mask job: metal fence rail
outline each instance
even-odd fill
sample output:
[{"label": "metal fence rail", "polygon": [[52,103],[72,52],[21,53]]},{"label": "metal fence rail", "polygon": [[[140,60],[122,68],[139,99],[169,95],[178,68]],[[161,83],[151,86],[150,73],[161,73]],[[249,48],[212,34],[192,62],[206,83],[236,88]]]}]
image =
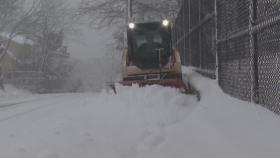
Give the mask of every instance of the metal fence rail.
[{"label": "metal fence rail", "polygon": [[184,0],[180,11],[173,28],[173,41],[174,45],[181,53],[183,64],[196,67],[198,71],[212,78],[218,78],[219,84],[224,91],[229,94],[240,99],[260,104],[277,113],[280,113],[280,2],[277,0]]}]

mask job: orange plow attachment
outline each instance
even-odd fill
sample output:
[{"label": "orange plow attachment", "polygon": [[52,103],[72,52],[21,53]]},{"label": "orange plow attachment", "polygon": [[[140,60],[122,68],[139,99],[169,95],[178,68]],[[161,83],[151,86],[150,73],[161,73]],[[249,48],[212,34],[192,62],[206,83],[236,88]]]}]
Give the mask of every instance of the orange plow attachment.
[{"label": "orange plow attachment", "polygon": [[[133,84],[137,84],[141,87],[143,87],[147,85],[160,85],[166,87],[170,87],[177,88],[181,93],[188,94],[196,95],[196,96],[199,102],[200,98],[200,93],[190,86],[190,84],[185,84],[182,80],[178,79],[163,79],[159,80],[140,80],[126,81],[122,81],[118,83],[124,86],[132,86]],[[113,90],[116,95],[117,93],[116,89],[115,84],[110,84],[111,89]]]}]

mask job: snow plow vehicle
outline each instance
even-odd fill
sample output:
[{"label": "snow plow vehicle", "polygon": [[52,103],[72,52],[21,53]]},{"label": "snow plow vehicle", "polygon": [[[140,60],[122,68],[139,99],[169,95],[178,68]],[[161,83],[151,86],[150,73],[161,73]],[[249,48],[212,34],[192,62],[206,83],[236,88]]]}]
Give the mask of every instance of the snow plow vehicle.
[{"label": "snow plow vehicle", "polygon": [[[128,48],[124,50],[122,60],[122,81],[118,83],[122,84],[120,85],[130,86],[134,84],[138,84],[140,86],[153,85],[155,84],[168,87],[173,87],[179,89],[183,93],[190,93],[191,91],[189,85],[184,83],[182,79],[182,75],[180,55],[176,49],[172,48],[171,31],[171,27],[168,20],[164,20],[161,22],[139,23],[129,23],[127,31],[127,44]],[[115,86],[114,91],[116,92]]]}]

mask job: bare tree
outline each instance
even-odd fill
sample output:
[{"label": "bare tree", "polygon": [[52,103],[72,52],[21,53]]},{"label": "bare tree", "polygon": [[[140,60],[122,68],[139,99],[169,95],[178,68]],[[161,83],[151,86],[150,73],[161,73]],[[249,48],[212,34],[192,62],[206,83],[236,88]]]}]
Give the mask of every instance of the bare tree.
[{"label": "bare tree", "polygon": [[65,33],[71,29],[72,29],[71,24],[69,21],[68,15],[70,15],[70,11],[69,9],[62,0],[39,0],[39,4],[35,12],[29,20],[30,27],[26,27],[22,30],[27,38],[34,41],[34,45],[37,49],[37,53],[40,57],[40,66],[38,66],[41,71],[44,71],[47,65],[48,61],[52,54],[57,52],[63,46],[63,42],[65,37]]},{"label": "bare tree", "polygon": [[[24,30],[26,37],[34,42],[33,46],[36,52],[37,56],[37,65],[38,71],[42,71],[45,77],[44,81],[43,86],[49,90],[53,88],[57,88],[62,85],[61,82],[63,79],[61,78],[67,77],[67,73],[69,73],[69,65],[68,61],[69,55],[67,52],[67,47],[64,46],[64,41],[67,34],[74,29],[72,23],[72,9],[65,4],[63,0],[39,0],[39,5],[35,13],[30,20],[32,25]],[[56,86],[53,85],[56,84]]]},{"label": "bare tree", "polygon": [[1,2],[4,1],[8,3],[7,1],[13,1],[15,5],[19,3],[19,1],[23,4],[23,2],[29,2],[28,7],[24,6],[19,7],[15,12],[16,13],[11,16],[13,12],[9,13],[9,15],[1,17],[2,19],[7,18],[6,22],[7,21],[11,21],[6,25],[0,25],[3,31],[0,31],[0,34],[4,32],[6,36],[7,36],[3,42],[3,49],[0,55],[0,65],[2,60],[6,54],[14,37],[20,35],[32,41],[32,49],[33,51],[31,60],[34,61],[34,65],[37,69],[37,71],[41,71],[45,73],[46,77],[55,68],[50,64],[61,64],[65,67],[66,61],[62,61],[68,58],[69,54],[67,53],[67,49],[64,45],[65,34],[70,32],[73,28],[71,24],[72,13],[72,9],[67,6],[66,5],[63,0],[32,0],[0,0]]},{"label": "bare tree", "polygon": [[[78,15],[87,15],[91,18],[91,23],[100,28],[107,27],[113,25],[125,24],[127,12],[127,0],[83,0],[78,10]],[[133,0],[133,13],[135,20],[148,21],[158,19],[163,17],[172,19],[174,18],[179,8],[180,0]]]},{"label": "bare tree", "polygon": [[23,1],[24,0],[0,0],[0,32],[4,31],[9,24],[14,20],[14,18],[17,14],[21,5],[22,5]]},{"label": "bare tree", "polygon": [[[2,33],[6,34],[7,37],[6,37],[4,41],[0,42],[4,45],[4,50],[3,48],[2,53],[0,56],[0,64],[6,54],[10,46],[11,41],[17,36],[22,34],[24,33],[23,30],[28,27],[30,26],[29,19],[32,17],[36,10],[37,4],[38,4],[37,1],[34,1],[31,6],[31,7],[27,9],[18,7],[19,6],[13,6],[18,8],[15,8],[11,7],[8,9],[16,9],[12,12],[6,14],[8,15],[4,16],[3,15],[3,19],[6,19],[6,23],[2,25],[2,31],[0,31]],[[13,4],[8,3],[7,5],[8,7],[9,5],[8,4],[13,5],[17,5],[20,3],[22,6],[24,1],[21,0],[21,1],[12,0]]]},{"label": "bare tree", "polygon": [[[77,13],[78,17],[83,16],[87,16],[91,24],[98,29],[102,28],[106,28],[114,26],[116,31],[113,33],[113,37],[116,41],[113,43],[114,47],[120,50],[123,46],[124,33],[126,28],[125,26],[127,22],[127,0],[82,0]],[[141,22],[158,21],[164,18],[168,18],[169,20],[173,20],[176,15],[178,11],[180,6],[181,0],[132,0],[133,4],[133,17],[134,21]]]},{"label": "bare tree", "polygon": [[3,73],[1,64],[3,60],[7,53],[11,43],[14,37],[18,36],[21,32],[20,29],[26,26],[26,22],[32,15],[36,7],[36,1],[34,1],[30,8],[27,8],[27,9],[23,7],[24,5],[25,0],[0,0],[0,32],[2,36],[7,36],[3,38],[4,40],[0,42],[1,47],[0,54],[0,68],[1,70],[0,75],[1,81],[0,85],[4,90],[3,81]]}]

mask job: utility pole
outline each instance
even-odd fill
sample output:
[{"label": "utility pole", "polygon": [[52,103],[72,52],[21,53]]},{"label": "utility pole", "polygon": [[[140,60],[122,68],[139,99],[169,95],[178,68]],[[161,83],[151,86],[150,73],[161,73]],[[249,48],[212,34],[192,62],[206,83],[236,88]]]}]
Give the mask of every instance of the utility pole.
[{"label": "utility pole", "polygon": [[127,21],[130,22],[132,19],[132,0],[128,0],[127,3],[127,13],[128,13],[127,17]]},{"label": "utility pole", "polygon": [[[131,21],[132,23],[132,0],[127,0],[127,17],[125,21],[125,26],[127,26]],[[128,46],[126,45],[127,43],[127,31],[125,28],[124,35],[123,46],[124,48]]]}]

